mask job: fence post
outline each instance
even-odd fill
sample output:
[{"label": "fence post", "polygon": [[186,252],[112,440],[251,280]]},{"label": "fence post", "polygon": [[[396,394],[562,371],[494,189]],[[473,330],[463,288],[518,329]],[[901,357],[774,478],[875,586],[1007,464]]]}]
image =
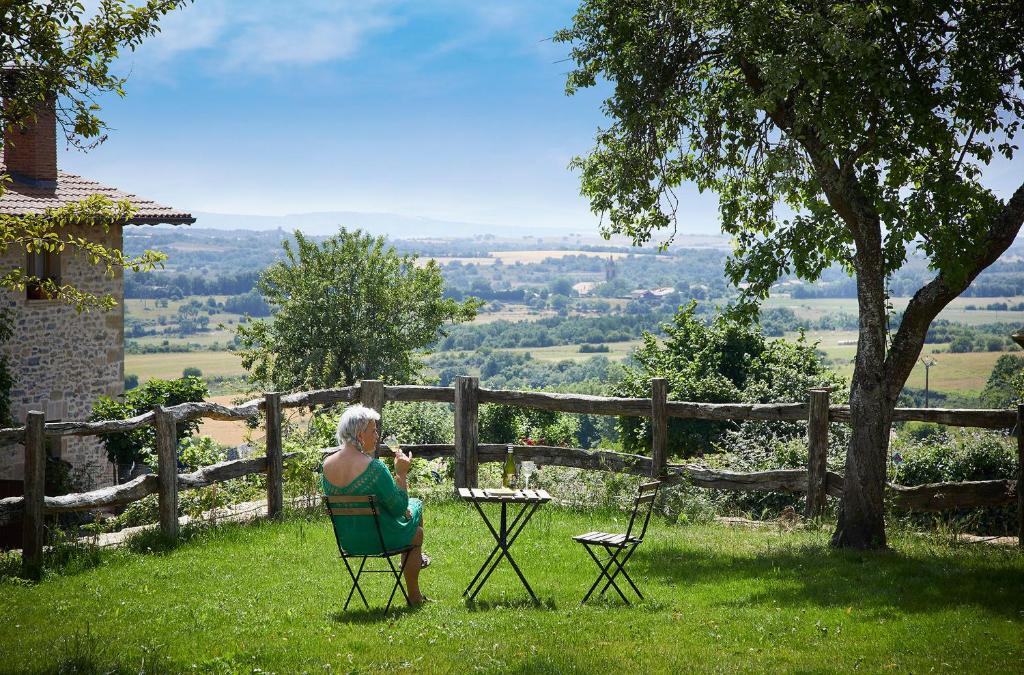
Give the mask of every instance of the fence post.
[{"label": "fence post", "polygon": [[805,514],[807,518],[815,518],[822,514],[826,505],[827,491],[827,461],[830,388],[814,388],[809,390],[809,400],[807,434],[808,452],[808,480],[807,497]]},{"label": "fence post", "polygon": [[1024,547],[1024,425],[1024,404],[1018,404],[1017,411],[1017,429],[1018,433],[1017,442],[1017,480],[1016,484],[1018,515],[1018,542],[1020,547]]},{"label": "fence post", "polygon": [[385,400],[385,392],[384,383],[379,380],[362,380],[360,384],[360,402],[366,407],[373,409],[382,414]]},{"label": "fence post", "polygon": [[479,407],[478,398],[479,378],[468,376],[457,376],[455,387],[455,487],[478,487],[478,443],[479,439],[478,418]]},{"label": "fence post", "polygon": [[172,413],[167,412],[162,406],[157,405],[153,407],[158,467],[158,485],[159,519],[160,528],[164,535],[173,540],[177,538],[178,529],[177,448],[176,424]]},{"label": "fence post", "polygon": [[666,473],[667,453],[668,419],[666,410],[667,396],[667,380],[663,378],[652,378],[651,382],[652,410],[652,465],[651,476],[656,479],[663,477]]},{"label": "fence post", "polygon": [[281,411],[281,397],[279,391],[265,394],[267,479],[267,507],[268,518],[278,518],[283,512],[283,473]]},{"label": "fence post", "polygon": [[44,529],[45,471],[46,456],[45,441],[45,413],[38,411],[29,411],[26,418],[24,445],[25,449],[23,530],[22,575],[31,578],[37,578],[43,562]]},{"label": "fence post", "polygon": [[[362,380],[360,383],[360,401],[362,405],[375,410],[382,415],[385,402],[385,390],[384,383],[379,380]],[[378,443],[378,447],[373,449],[373,453],[376,455],[381,446]],[[382,429],[378,422],[378,431]]]}]

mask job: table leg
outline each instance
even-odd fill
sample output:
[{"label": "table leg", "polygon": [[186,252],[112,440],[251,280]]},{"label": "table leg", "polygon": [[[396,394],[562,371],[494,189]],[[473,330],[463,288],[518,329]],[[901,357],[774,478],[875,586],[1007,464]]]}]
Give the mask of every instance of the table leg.
[{"label": "table leg", "polygon": [[[491,563],[495,556],[502,550],[500,533],[496,531],[478,502],[472,501],[474,506],[480,514],[496,542],[498,542],[487,557],[480,569],[462,595],[467,595],[472,589],[480,577]],[[516,513],[506,530],[513,532],[513,537],[507,539],[507,546],[511,546],[515,539],[523,527],[517,527],[524,515],[530,514],[538,508],[540,504],[534,504],[531,511],[529,503]]]},{"label": "table leg", "polygon": [[506,503],[502,503],[502,512],[500,533],[495,532],[488,520],[488,526],[497,541],[498,545],[486,561],[474,581],[467,589],[467,593],[490,562],[490,567],[473,592],[470,596],[470,600],[474,599],[498,565],[503,557],[507,559],[535,603],[539,602],[534,592],[526,580],[523,574],[509,552],[511,546],[521,533],[532,516],[539,507],[540,503],[525,504],[515,516],[511,527],[507,527]]}]

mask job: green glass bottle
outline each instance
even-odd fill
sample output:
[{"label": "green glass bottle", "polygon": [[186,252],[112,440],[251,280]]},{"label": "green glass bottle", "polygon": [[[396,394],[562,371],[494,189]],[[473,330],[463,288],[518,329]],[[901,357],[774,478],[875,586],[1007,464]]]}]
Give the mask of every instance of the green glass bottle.
[{"label": "green glass bottle", "polygon": [[511,488],[513,479],[515,472],[515,466],[513,448],[513,444],[508,444],[507,447],[506,457],[503,469],[502,482],[503,488]]}]

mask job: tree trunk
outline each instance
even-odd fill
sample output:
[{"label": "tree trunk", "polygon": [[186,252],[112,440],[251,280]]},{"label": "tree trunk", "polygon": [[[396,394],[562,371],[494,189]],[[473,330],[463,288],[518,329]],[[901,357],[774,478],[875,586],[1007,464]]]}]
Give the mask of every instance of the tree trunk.
[{"label": "tree trunk", "polygon": [[845,464],[843,496],[836,529],[832,538],[832,546],[858,549],[885,548],[884,493],[890,428],[895,399],[890,399],[885,374],[887,322],[881,254],[878,248],[878,256],[858,254],[857,267],[857,280],[860,323],[857,354],[851,386],[850,400],[852,433]]}]

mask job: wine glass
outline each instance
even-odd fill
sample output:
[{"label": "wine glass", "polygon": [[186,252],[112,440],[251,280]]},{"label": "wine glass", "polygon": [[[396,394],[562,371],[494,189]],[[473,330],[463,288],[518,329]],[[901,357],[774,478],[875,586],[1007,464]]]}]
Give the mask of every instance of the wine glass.
[{"label": "wine glass", "polygon": [[536,464],[531,461],[523,461],[520,466],[521,474],[524,479],[524,489],[529,489],[529,480],[531,475],[536,469]]},{"label": "wine glass", "polygon": [[397,454],[400,449],[400,444],[398,439],[395,434],[390,434],[384,439],[383,443],[393,454]]}]

